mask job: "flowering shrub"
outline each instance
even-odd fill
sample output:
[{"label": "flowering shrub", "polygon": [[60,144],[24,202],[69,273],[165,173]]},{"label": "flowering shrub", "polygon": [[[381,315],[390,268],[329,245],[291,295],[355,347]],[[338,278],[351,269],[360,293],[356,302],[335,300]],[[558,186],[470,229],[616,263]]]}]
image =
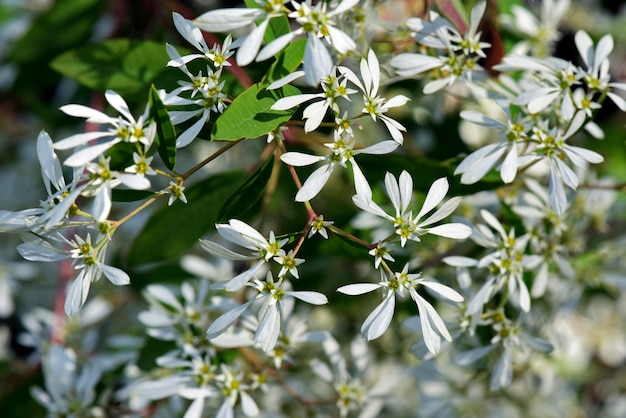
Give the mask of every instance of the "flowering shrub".
[{"label": "flowering shrub", "polygon": [[[34,148],[44,184],[38,206],[0,210],[0,232],[19,236],[19,243],[6,239],[25,261],[55,263],[56,269],[15,260],[0,264],[0,315],[21,325],[0,328],[7,345],[1,356],[10,375],[14,358],[41,369],[42,382],[22,382],[51,417],[134,416],[504,416],[618,415],[626,403],[623,368],[626,359],[624,293],[623,169],[620,173],[623,128],[598,120],[601,110],[626,111],[626,83],[617,81],[610,63],[615,44],[612,34],[590,33],[567,22],[570,0],[546,0],[524,6],[522,1],[453,1],[423,2],[409,19],[395,20],[412,2],[247,0],[241,7],[170,11],[173,31],[164,43],[113,38],[64,52],[52,61],[53,69],[84,86],[59,112],[80,122],[78,133],[40,131]],[[53,280],[52,295],[17,297],[18,279]],[[60,0],[48,13],[62,15],[76,6]],[[557,55],[557,45],[570,45],[571,56]],[[87,106],[83,90],[94,98]]]}]

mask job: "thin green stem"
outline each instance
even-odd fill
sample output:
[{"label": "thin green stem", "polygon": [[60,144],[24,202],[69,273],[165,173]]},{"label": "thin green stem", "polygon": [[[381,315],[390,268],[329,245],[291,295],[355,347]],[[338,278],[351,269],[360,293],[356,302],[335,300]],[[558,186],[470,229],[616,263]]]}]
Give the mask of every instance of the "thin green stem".
[{"label": "thin green stem", "polygon": [[245,139],[240,139],[236,141],[231,142],[193,167],[186,172],[182,174],[179,178],[184,181],[196,172],[209,163]]}]

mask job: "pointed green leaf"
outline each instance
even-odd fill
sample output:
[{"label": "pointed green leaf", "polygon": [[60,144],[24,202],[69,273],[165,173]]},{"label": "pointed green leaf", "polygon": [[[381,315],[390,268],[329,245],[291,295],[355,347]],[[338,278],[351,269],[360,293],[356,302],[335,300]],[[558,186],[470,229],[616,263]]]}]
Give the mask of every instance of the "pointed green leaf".
[{"label": "pointed green leaf", "polygon": [[149,98],[150,112],[150,116],[157,125],[157,136],[155,140],[159,155],[164,163],[170,170],[174,169],[176,162],[176,132],[168,113],[158,94],[156,88],[152,85]]},{"label": "pointed green leaf", "polygon": [[92,89],[101,90],[112,89],[123,95],[147,89],[159,73],[165,70],[169,58],[162,43],[150,41],[139,41],[127,39],[114,39],[74,49],[64,53],[54,59],[51,63],[52,68],[64,75],[75,80]]},{"label": "pointed green leaf", "polygon": [[298,89],[288,85],[276,90],[267,90],[265,84],[254,84],[234,100],[231,104],[217,120],[213,129],[212,140],[232,141],[244,138],[255,138],[268,133],[288,121],[296,109],[282,111],[269,109],[280,97],[295,95],[301,93]]},{"label": "pointed green leaf", "polygon": [[251,176],[247,178],[227,200],[218,213],[218,221],[225,221],[232,218],[237,218],[253,207],[263,194],[271,176],[273,170],[274,156],[265,161]]},{"label": "pointed green leaf", "polygon": [[198,239],[208,231],[214,228],[219,210],[232,193],[232,185],[241,181],[243,175],[239,172],[229,172],[215,175],[186,189],[185,193],[188,203],[177,201],[156,211],[150,218],[141,232],[136,239],[129,253],[127,263],[133,265],[168,260],[179,256],[197,243]]}]

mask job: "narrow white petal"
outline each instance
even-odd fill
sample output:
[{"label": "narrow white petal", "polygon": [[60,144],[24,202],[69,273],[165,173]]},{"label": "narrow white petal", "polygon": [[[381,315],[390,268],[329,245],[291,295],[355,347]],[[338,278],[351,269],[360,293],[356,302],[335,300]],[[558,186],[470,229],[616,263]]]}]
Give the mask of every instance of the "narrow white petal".
[{"label": "narrow white petal", "polygon": [[287,110],[292,108],[305,102],[313,99],[323,97],[319,94],[302,94],[298,95],[290,96],[279,99],[271,107],[272,110]]},{"label": "narrow white petal", "polygon": [[73,154],[64,161],[64,165],[71,167],[79,167],[83,166],[97,158],[114,145],[120,141],[119,139],[115,139],[110,141],[103,143],[91,146],[89,146],[78,151]]},{"label": "narrow white petal", "polygon": [[363,294],[368,293],[377,289],[381,288],[381,285],[376,283],[359,283],[357,284],[352,284],[343,286],[337,289],[338,292],[348,295],[359,295]]},{"label": "narrow white petal", "polygon": [[228,328],[237,320],[254,300],[253,298],[247,302],[239,306],[234,309],[223,314],[213,321],[209,327],[207,331],[206,338],[210,340],[218,336],[224,332]]},{"label": "narrow white petal", "polygon": [[238,50],[236,56],[237,65],[244,66],[250,64],[256,57],[259,51],[266,30],[269,23],[269,15],[266,19],[248,35]]},{"label": "narrow white petal", "polygon": [[457,292],[453,289],[440,283],[428,281],[421,281],[420,284],[434,291],[440,295],[454,302],[463,302],[464,299],[462,295]]},{"label": "narrow white petal", "polygon": [[[295,36],[295,32],[290,32],[277,38],[272,41],[263,48],[259,52],[256,59],[258,61],[263,61],[273,57],[277,55],[281,51],[292,41]],[[270,89],[272,87],[267,87]]]},{"label": "narrow white petal", "polygon": [[120,269],[112,266],[105,265],[101,265],[100,267],[104,275],[109,281],[115,285],[126,285],[130,284],[130,278],[127,273]]},{"label": "narrow white petal", "polygon": [[517,173],[517,166],[518,155],[517,146],[513,143],[510,150],[504,160],[500,169],[501,177],[504,183],[508,184],[512,182],[515,178]]},{"label": "narrow white petal", "polygon": [[263,260],[258,262],[248,270],[245,271],[228,281],[225,287],[226,290],[231,292],[236,291],[240,289],[244,286],[251,280],[258,269],[264,264]]},{"label": "narrow white petal", "polygon": [[291,291],[287,293],[295,298],[314,305],[320,305],[327,304],[328,300],[324,294],[318,292],[308,291]]},{"label": "narrow white petal", "polygon": [[297,152],[288,152],[281,155],[280,159],[285,163],[290,165],[299,167],[311,165],[318,162],[323,161],[326,157],[313,155]]},{"label": "narrow white petal", "polygon": [[422,208],[416,217],[416,219],[421,219],[425,214],[429,212],[437,206],[443,199],[448,191],[449,187],[448,180],[444,177],[443,177],[436,180],[431,186],[427,194]]},{"label": "narrow white petal", "polygon": [[263,16],[264,12],[262,9],[236,8],[223,9],[213,10],[205,13],[196,18],[193,23],[200,28],[208,32],[227,32],[242,27],[246,26]]},{"label": "narrow white petal", "polygon": [[458,267],[473,267],[477,265],[477,261],[471,258],[462,256],[449,256],[442,259],[445,263],[451,266]]},{"label": "narrow white petal", "polygon": [[268,352],[274,348],[280,334],[280,313],[277,305],[271,305],[266,311],[256,331],[254,339],[256,343],[260,344],[262,351]]},{"label": "narrow white petal", "polygon": [[64,150],[74,148],[80,145],[82,145],[96,139],[112,136],[113,135],[109,132],[94,131],[96,132],[91,132],[76,134],[59,141],[54,144],[54,149]]},{"label": "narrow white petal", "polygon": [[588,34],[582,30],[578,30],[575,35],[575,43],[582,58],[587,68],[591,68],[593,64],[593,42]]},{"label": "narrow white petal", "polygon": [[507,386],[511,383],[512,377],[512,363],[511,356],[509,350],[505,349],[496,364],[492,373],[490,381],[490,390],[496,390]]},{"label": "narrow white petal", "polygon": [[321,40],[314,35],[308,35],[307,42],[305,48],[304,61],[303,65],[305,73],[305,78],[308,84],[314,86],[319,84],[321,80],[331,72],[333,64],[330,54]]},{"label": "narrow white petal", "polygon": [[253,417],[258,416],[260,412],[258,407],[253,398],[244,391],[239,391],[241,406],[243,412],[245,416],[249,417]]},{"label": "narrow white petal", "polygon": [[370,146],[359,150],[354,153],[358,154],[381,155],[387,154],[392,152],[398,148],[399,144],[398,142],[390,140],[386,140]]},{"label": "narrow white petal", "polygon": [[299,202],[304,202],[313,199],[321,190],[327,182],[333,170],[331,167],[325,165],[315,170],[307,179],[300,190],[296,193],[295,200]]},{"label": "narrow white petal", "polygon": [[458,223],[450,223],[433,227],[428,229],[428,233],[439,236],[455,239],[464,239],[469,237],[472,233],[472,229],[468,226],[464,224]]},{"label": "narrow white petal", "polygon": [[66,105],[59,107],[61,111],[71,116],[85,118],[90,122],[94,123],[107,124],[114,124],[117,122],[115,118],[110,117],[104,113],[86,106],[74,104]]},{"label": "narrow white petal", "polygon": [[391,296],[384,299],[382,303],[377,306],[366,319],[361,328],[362,335],[369,341],[373,340],[381,336],[387,329],[393,317],[395,306],[395,297]]},{"label": "narrow white petal", "polygon": [[199,120],[197,121],[190,127],[179,136],[177,137],[176,142],[176,148],[181,148],[185,147],[191,143],[198,135],[205,124],[208,118],[210,113],[208,110],[204,110]]},{"label": "narrow white petal", "polygon": [[559,215],[563,214],[567,206],[567,201],[564,188],[561,180],[559,176],[557,168],[552,164],[550,168],[549,185],[549,189],[550,205],[555,212]]},{"label": "narrow white petal", "polygon": [[218,244],[211,241],[205,240],[200,240],[201,247],[211,254],[221,258],[225,258],[231,260],[251,260],[259,258],[255,256],[248,256],[237,253],[226,248]]},{"label": "narrow white petal", "polygon": [[131,113],[126,102],[119,94],[112,90],[107,90],[105,93],[105,97],[108,103],[121,114],[130,122],[135,122],[135,120]]},{"label": "narrow white petal", "polygon": [[478,360],[484,357],[498,346],[494,345],[489,345],[470,350],[460,353],[454,357],[454,362],[462,366],[467,366],[471,365]]}]

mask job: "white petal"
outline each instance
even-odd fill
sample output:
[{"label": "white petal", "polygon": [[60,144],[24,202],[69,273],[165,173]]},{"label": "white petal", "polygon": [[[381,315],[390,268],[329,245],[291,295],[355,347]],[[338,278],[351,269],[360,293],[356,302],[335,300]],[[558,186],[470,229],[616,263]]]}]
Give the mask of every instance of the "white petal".
[{"label": "white petal", "polygon": [[258,269],[264,264],[263,260],[258,262],[248,270],[245,271],[228,281],[225,287],[226,291],[236,291],[240,289],[247,284],[249,280],[251,280]]},{"label": "white petal", "polygon": [[237,65],[244,66],[250,64],[256,57],[259,51],[266,30],[269,23],[269,16],[265,18],[266,19],[247,36],[238,50],[236,56]]},{"label": "white petal", "polygon": [[211,254],[221,258],[225,258],[231,260],[250,260],[257,259],[257,256],[248,256],[237,253],[226,248],[218,244],[211,241],[205,240],[200,240],[201,247]]},{"label": "white petal", "polygon": [[121,140],[117,139],[114,139],[104,143],[86,147],[76,152],[69,157],[64,161],[64,165],[71,167],[80,167],[85,165],[101,155],[110,148]]},{"label": "white petal", "polygon": [[360,283],[356,284],[352,284],[343,286],[337,289],[338,292],[349,295],[359,295],[367,293],[377,289],[381,288],[381,285],[376,283]]},{"label": "white petal", "polygon": [[310,291],[291,291],[287,293],[294,297],[310,304],[317,305],[322,305],[328,303],[328,299],[322,293]]},{"label": "white petal", "polygon": [[118,268],[106,265],[101,265],[100,267],[104,275],[109,281],[115,285],[126,285],[130,284],[130,278],[127,273],[122,270]]},{"label": "white petal", "polygon": [[428,281],[421,281],[420,284],[434,291],[440,295],[454,302],[463,302],[464,299],[462,295],[457,292],[453,289],[440,283]]},{"label": "white petal", "polygon": [[135,122],[135,120],[130,112],[127,104],[123,98],[119,94],[112,90],[107,90],[105,93],[105,97],[111,106],[124,116],[128,121]]},{"label": "white petal", "polygon": [[98,222],[102,222],[106,220],[109,216],[112,204],[111,201],[111,189],[105,185],[97,190],[94,201],[92,211],[92,215]]},{"label": "white petal", "polygon": [[244,414],[248,417],[254,417],[259,415],[259,411],[258,407],[252,397],[243,391],[239,392],[240,397],[241,407]]},{"label": "white petal", "polygon": [[117,120],[97,110],[90,108],[86,106],[74,104],[60,106],[60,110],[67,114],[71,116],[77,117],[86,118],[88,122],[96,123],[101,124],[116,124]]},{"label": "white petal", "polygon": [[[293,40],[295,36],[295,32],[290,32],[275,39],[268,44],[259,52],[257,56],[256,61],[263,61],[267,59],[271,58],[275,56],[281,51]],[[269,86],[268,89],[272,89]]]},{"label": "white petal", "polygon": [[262,351],[268,352],[274,348],[280,334],[280,313],[277,305],[271,305],[266,311],[258,327],[254,338],[255,342],[260,344]]},{"label": "white petal", "polygon": [[85,270],[82,270],[81,272],[69,287],[64,306],[64,310],[68,316],[71,316],[77,312],[87,299],[91,282],[90,277],[86,277]]},{"label": "white petal", "polygon": [[91,132],[76,134],[59,141],[54,144],[54,148],[62,150],[73,148],[87,143],[91,141],[99,138],[112,136],[110,132],[106,132],[94,131],[96,132]]},{"label": "white petal", "polygon": [[399,144],[398,142],[390,140],[386,140],[356,151],[355,154],[358,154],[381,155],[387,154],[392,152],[398,148]]},{"label": "white petal", "polygon": [[208,110],[204,110],[199,120],[197,121],[190,127],[179,136],[177,137],[176,142],[176,148],[181,148],[185,147],[191,143],[198,135],[205,124],[208,118],[210,113]]},{"label": "white petal", "polygon": [[501,179],[502,177],[503,182],[507,184],[512,182],[515,178],[517,173],[517,163],[518,157],[517,146],[513,143],[510,150],[504,160],[500,169]]},{"label": "white petal", "polygon": [[223,314],[213,321],[209,327],[207,331],[206,338],[210,340],[218,336],[224,332],[228,328],[237,320],[254,300],[253,298],[247,302],[239,306],[234,309]]},{"label": "white petal", "polygon": [[472,267],[476,266],[477,262],[476,260],[468,257],[460,256],[447,256],[442,261],[451,266],[458,267]]},{"label": "white petal", "polygon": [[193,23],[200,28],[208,32],[226,32],[249,25],[259,18],[263,16],[264,12],[262,9],[238,8],[223,9],[213,10],[205,13],[196,18]]},{"label": "white petal", "polygon": [[165,286],[157,284],[148,285],[145,290],[147,298],[153,299],[161,304],[163,304],[173,308],[179,312],[183,312],[183,307],[178,300],[170,290]]},{"label": "white petal", "polygon": [[395,297],[391,296],[384,299],[382,303],[377,306],[366,319],[361,328],[362,335],[369,341],[373,340],[381,336],[387,329],[393,317],[395,306]]},{"label": "white petal", "polygon": [[429,212],[437,206],[443,199],[448,191],[449,187],[448,180],[444,177],[436,180],[431,186],[427,194],[422,208],[416,217],[416,219],[421,219],[425,214]]},{"label": "white petal", "polygon": [[498,346],[494,345],[489,345],[470,350],[460,353],[454,357],[454,362],[462,366],[468,366],[472,364],[478,360],[484,357]]},{"label": "white petal", "polygon": [[312,86],[318,85],[322,79],[328,75],[332,71],[333,63],[330,54],[321,40],[314,35],[309,35],[305,48],[304,61],[303,65],[305,73],[305,78],[308,84]]},{"label": "white petal", "polygon": [[[275,81],[268,86],[267,89],[270,90],[276,89],[281,87],[292,82],[293,81],[304,76],[304,71],[295,71],[280,79]],[[274,109],[274,105],[270,108]]]},{"label": "white petal", "polygon": [[507,386],[511,383],[512,377],[512,363],[511,356],[509,350],[505,349],[496,364],[492,373],[490,381],[490,390],[496,390]]},{"label": "white petal", "polygon": [[315,170],[307,179],[300,190],[296,193],[295,200],[299,202],[304,202],[313,199],[321,190],[327,182],[333,170],[332,166],[325,165]]},{"label": "white petal", "polygon": [[352,38],[342,31],[333,26],[329,25],[327,26],[332,45],[335,50],[341,54],[345,54],[356,49],[356,44]]},{"label": "white petal", "polygon": [[469,237],[472,233],[472,229],[468,226],[464,224],[458,223],[450,223],[433,227],[428,229],[428,233],[448,238],[457,239],[464,239]]},{"label": "white petal", "polygon": [[551,165],[550,170],[549,183],[549,187],[550,205],[555,212],[559,215],[563,214],[567,206],[567,201],[564,188],[560,178],[558,174],[558,171],[554,165]]},{"label": "white petal", "polygon": [[325,159],[325,157],[301,153],[299,152],[288,152],[281,155],[280,159],[285,163],[294,166],[307,166],[316,163]]},{"label": "white petal", "polygon": [[298,95],[290,96],[279,99],[271,107],[272,110],[288,110],[309,100],[322,97],[320,94],[302,94]]}]

